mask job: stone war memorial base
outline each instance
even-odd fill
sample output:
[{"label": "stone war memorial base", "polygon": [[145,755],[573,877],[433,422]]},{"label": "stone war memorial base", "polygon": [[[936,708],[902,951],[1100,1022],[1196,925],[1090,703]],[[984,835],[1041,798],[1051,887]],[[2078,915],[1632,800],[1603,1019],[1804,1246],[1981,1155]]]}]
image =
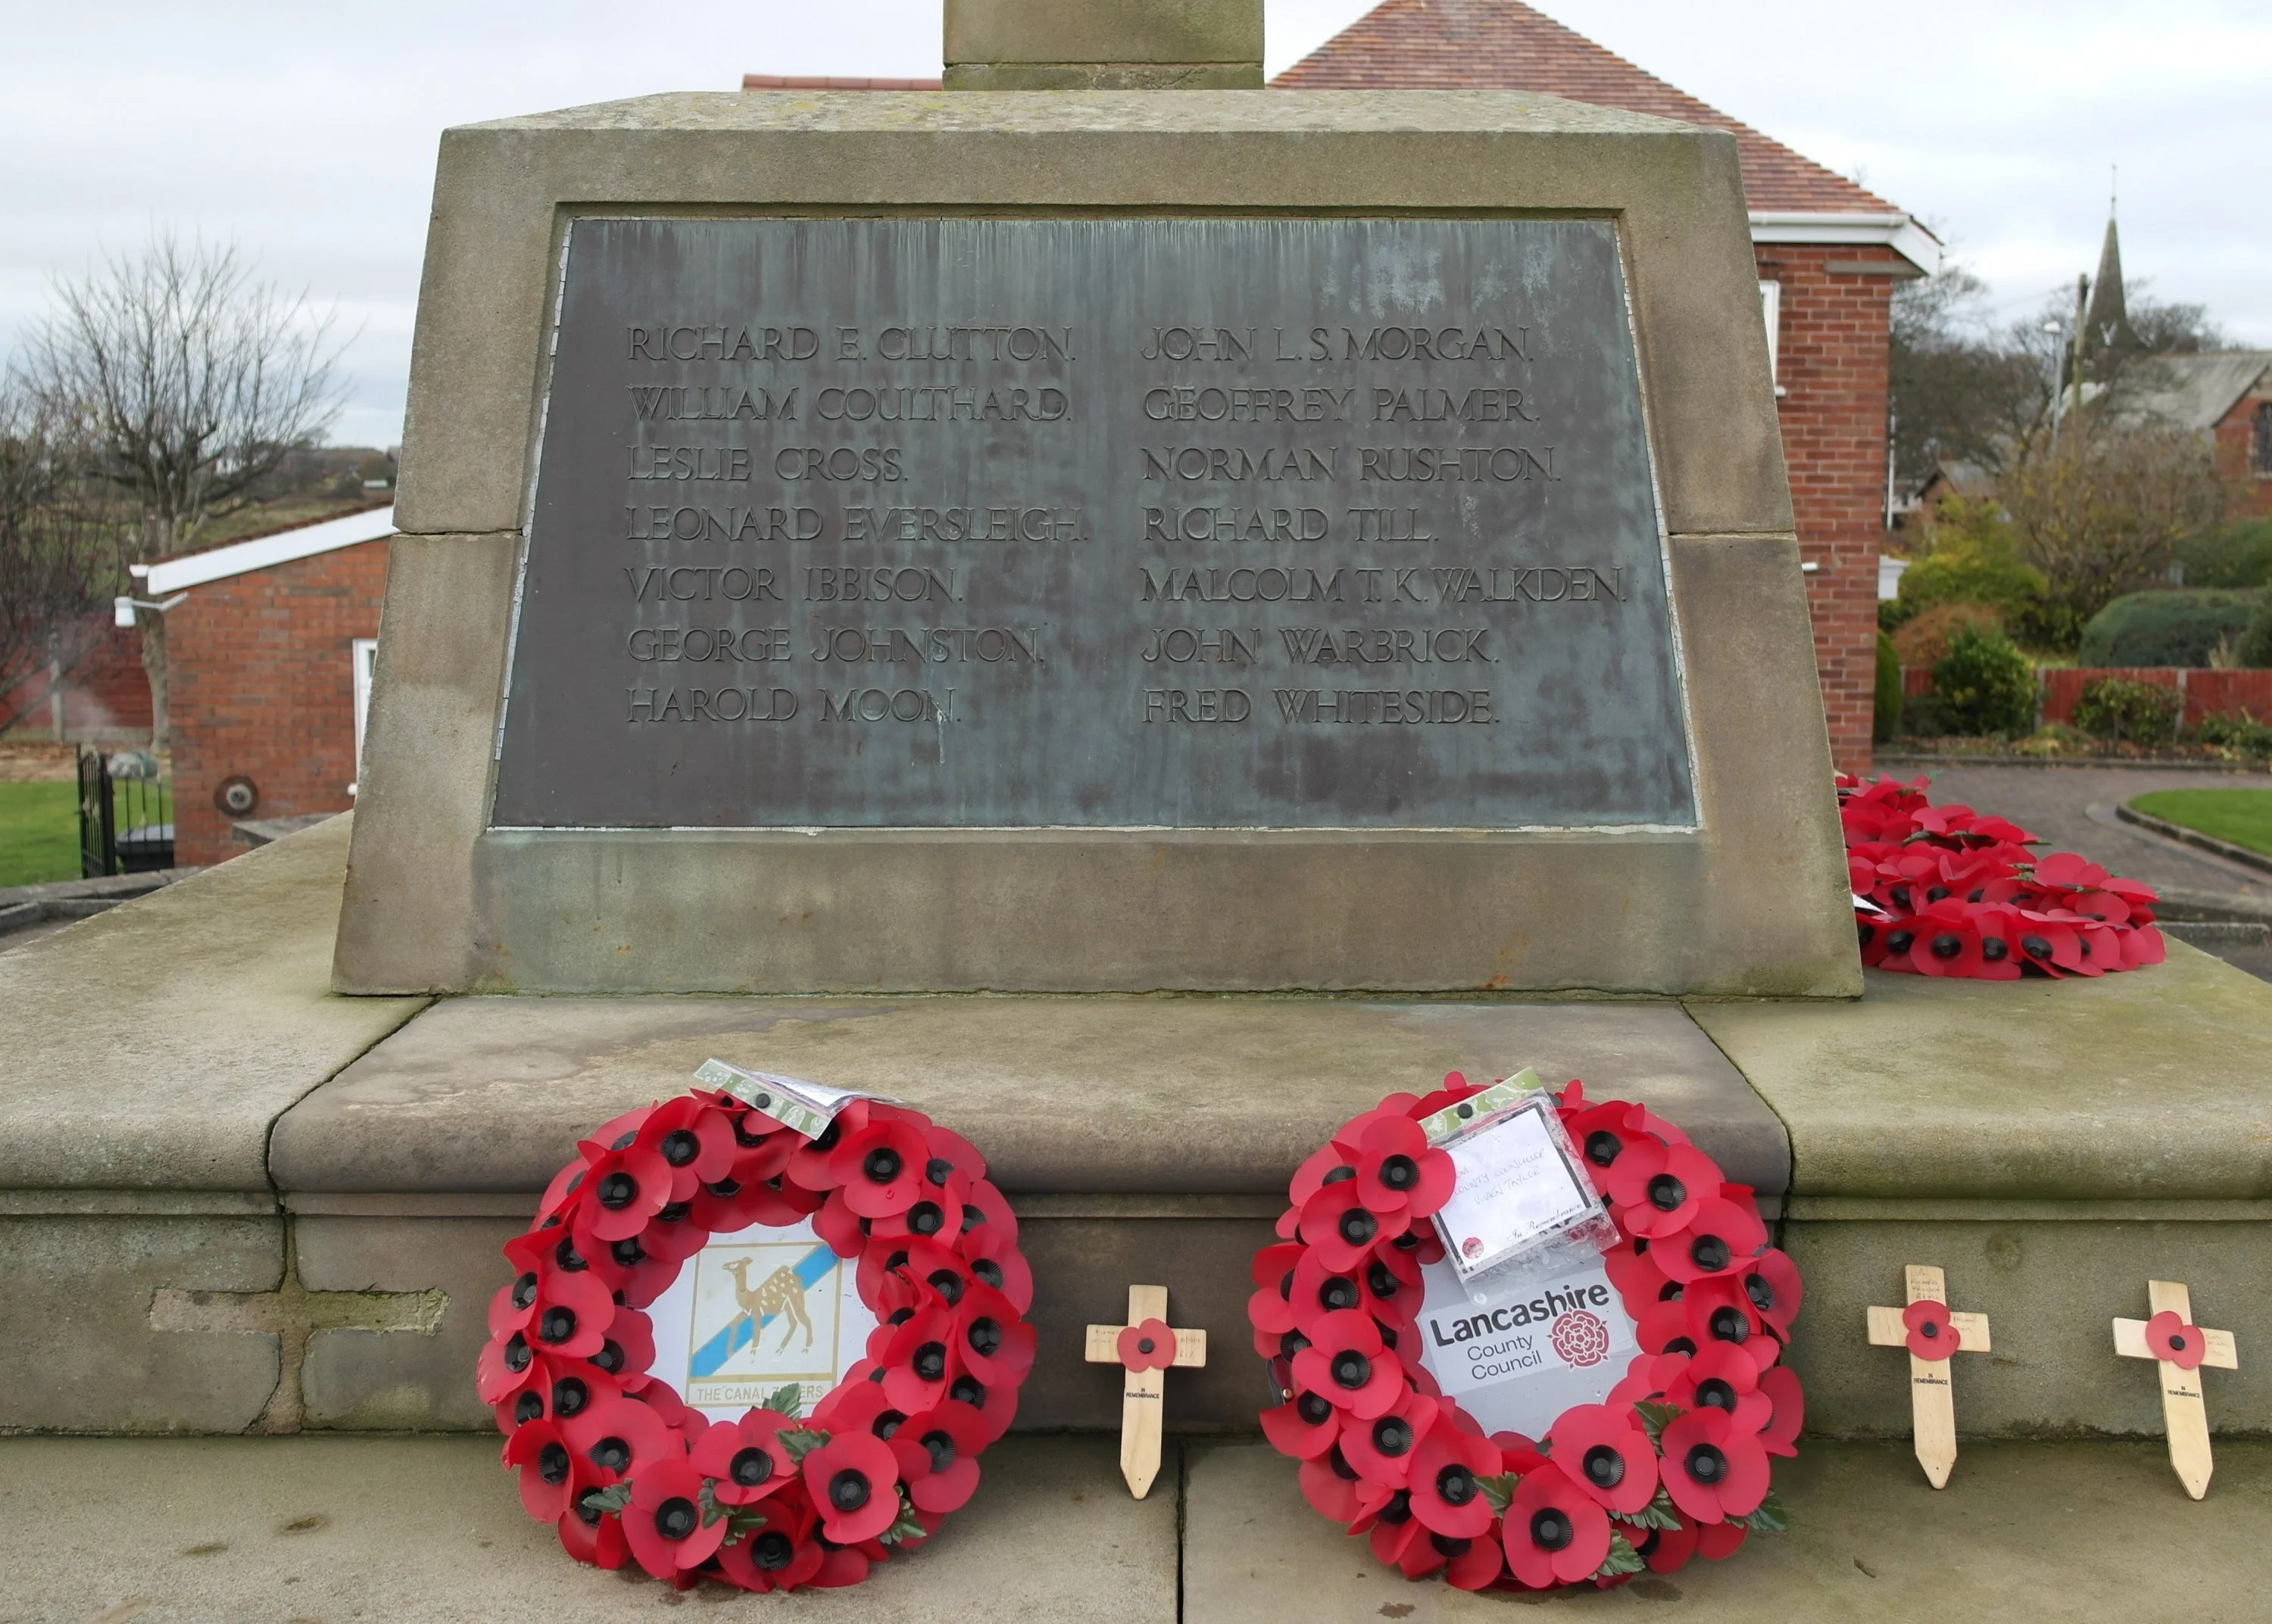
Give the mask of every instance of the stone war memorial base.
[{"label": "stone war memorial base", "polygon": [[[1864,1309],[1899,1291],[1904,1263],[1939,1263],[1960,1304],[1993,1317],[1996,1351],[1961,1374],[1957,1426],[1968,1440],[2159,1436],[2155,1385],[2108,1345],[2109,1320],[2142,1314],[2148,1278],[2187,1280],[2198,1314],[2238,1336],[2244,1362],[2208,1382],[2209,1422],[2222,1434],[2272,1431],[2272,1104],[2261,1084],[2272,1039],[2272,988],[2179,943],[2165,965],[2096,981],[1949,982],[1872,974],[1859,1002],[1405,1000],[1255,995],[350,999],[328,991],[327,972],[351,819],[339,818],[0,958],[11,1032],[0,1085],[0,1290],[20,1377],[0,1391],[0,1428],[23,1433],[489,1431],[471,1377],[508,1239],[582,1132],[628,1108],[682,1091],[706,1057],[899,1095],[983,1147],[1020,1217],[1035,1276],[1040,1352],[1019,1417],[1025,1430],[1117,1428],[1118,1383],[1082,1360],[1084,1327],[1120,1315],[1130,1280],[1165,1282],[1180,1323],[1207,1330],[1219,1354],[1174,1384],[1171,1431],[1248,1433],[1267,1395],[1244,1322],[1248,1259],[1268,1237],[1293,1167],[1341,1121],[1391,1091],[1533,1065],[1547,1081],[1648,1101],[1760,1196],[1807,1286],[1792,1351],[1817,1436],[1904,1439],[1910,1419],[1900,1356],[1865,1345]],[[102,1023],[81,1015],[87,986],[108,990]]]}]

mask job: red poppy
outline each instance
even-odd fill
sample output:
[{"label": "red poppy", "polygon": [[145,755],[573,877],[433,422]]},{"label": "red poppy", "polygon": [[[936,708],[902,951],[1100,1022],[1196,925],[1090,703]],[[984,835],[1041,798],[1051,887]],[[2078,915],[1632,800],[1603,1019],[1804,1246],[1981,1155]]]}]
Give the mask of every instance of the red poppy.
[{"label": "red poppy", "polygon": [[719,1546],[728,1529],[722,1518],[706,1523],[701,1507],[702,1475],[683,1458],[643,1462],[632,1475],[632,1500],[622,1516],[625,1535],[639,1565],[655,1577],[669,1579],[705,1561]]},{"label": "red poppy", "polygon": [[1727,1413],[1714,1408],[1688,1411],[1668,1424],[1661,1434],[1662,1477],[1675,1506],[1703,1523],[1745,1516],[1759,1508],[1769,1487],[1770,1470],[1764,1448],[1756,1434],[1739,1428]]},{"label": "red poppy", "polygon": [[1034,1284],[1030,1266],[1018,1248],[1016,1233],[990,1222],[966,1232],[961,1238],[960,1250],[968,1271],[975,1278],[999,1292],[1022,1316],[1031,1309],[1034,1294]]},{"label": "red poppy", "polygon": [[561,1434],[577,1457],[594,1468],[592,1480],[602,1486],[611,1485],[629,1474],[636,1464],[656,1458],[682,1458],[686,1451],[684,1440],[656,1410],[625,1396],[608,1395],[594,1401],[579,1413],[558,1422]]},{"label": "red poppy", "polygon": [[977,1457],[987,1441],[983,1419],[968,1405],[951,1401],[911,1417],[898,1429],[894,1441],[922,1453],[918,1473],[906,1474],[910,1501],[919,1512],[942,1515],[960,1509],[975,1491],[981,1475]]},{"label": "red poppy", "polygon": [[956,1225],[944,1232],[950,1238],[959,1233],[967,1236],[981,1226],[992,1226],[1014,1242],[1020,1231],[1016,1214],[1001,1191],[987,1179],[964,1179],[958,1173],[942,1187],[953,1192],[963,1208]]},{"label": "red poppy", "polygon": [[1299,1164],[1289,1185],[1289,1201],[1297,1209],[1329,1181],[1340,1182],[1355,1177],[1356,1147],[1344,1147],[1335,1140],[1322,1146]]},{"label": "red poppy", "polygon": [[1795,1372],[1779,1364],[1760,1374],[1760,1390],[1767,1396],[1773,1408],[1770,1419],[1760,1434],[1768,1455],[1796,1457],[1796,1441],[1803,1424],[1805,1410],[1803,1389]]},{"label": "red poppy", "polygon": [[1409,1213],[1401,1206],[1392,1213],[1376,1213],[1365,1206],[1355,1179],[1327,1184],[1302,1206],[1298,1233],[1324,1267],[1337,1273],[1349,1270],[1369,1254],[1377,1242],[1391,1239],[1409,1227]]},{"label": "red poppy", "polygon": [[930,1150],[922,1134],[908,1121],[871,1112],[867,1124],[857,1132],[845,1135],[830,1155],[828,1167],[832,1181],[841,1188],[848,1205],[861,1217],[878,1218],[902,1212],[914,1204],[923,1191]]},{"label": "red poppy", "polygon": [[609,1571],[623,1568],[632,1559],[629,1546],[619,1516],[605,1514],[582,1502],[589,1489],[579,1496],[578,1503],[555,1523],[556,1531],[563,1549],[576,1561]]},{"label": "red poppy", "polygon": [[1394,1407],[1367,1422],[1352,1419],[1343,1425],[1339,1441],[1344,1457],[1366,1480],[1394,1488],[1407,1487],[1411,1464],[1420,1445],[1437,1423],[1442,1406],[1440,1401],[1419,1391],[1408,1392]]},{"label": "red poppy", "polygon": [[1391,1492],[1382,1486],[1368,1494],[1368,1487],[1336,1448],[1330,1448],[1320,1456],[1304,1460],[1297,1470],[1297,1483],[1310,1505],[1332,1522],[1347,1524],[1377,1509]]},{"label": "red poppy", "polygon": [[1369,1258],[1339,1270],[1328,1267],[1315,1248],[1297,1248],[1304,1253],[1294,1270],[1288,1310],[1293,1327],[1314,1340],[1316,1324],[1328,1314],[1364,1308],[1367,1305],[1361,1283]]},{"label": "red poppy", "polygon": [[1424,1297],[1421,1267],[1410,1254],[1394,1244],[1377,1249],[1356,1272],[1364,1294],[1363,1306],[1378,1320],[1401,1332],[1414,1324]]},{"label": "red poppy", "polygon": [[829,1165],[833,1151],[845,1136],[860,1132],[867,1124],[871,1102],[856,1099],[845,1104],[819,1134],[808,1139],[798,1135],[799,1141],[791,1154],[783,1175],[786,1181],[808,1189],[825,1191],[837,1187]]},{"label": "red poppy", "polygon": [[1382,1414],[1397,1404],[1405,1388],[1398,1359],[1386,1352],[1378,1326],[1368,1314],[1351,1310],[1321,1315],[1310,1344],[1294,1354],[1293,1373],[1297,1385],[1366,1422]]},{"label": "red poppy", "polygon": [[942,1303],[928,1310],[912,1313],[898,1325],[878,1327],[884,1347],[877,1360],[883,1369],[882,1389],[892,1406],[905,1413],[929,1409],[946,1397],[949,1385],[963,1370],[953,1314]]},{"label": "red poppy", "polygon": [[898,1465],[891,1447],[869,1433],[840,1433],[803,1456],[801,1476],[822,1519],[822,1533],[839,1546],[871,1538],[887,1531],[898,1516]]},{"label": "red poppy", "polygon": [[751,1591],[792,1590],[811,1583],[820,1570],[826,1553],[818,1541],[816,1516],[801,1494],[779,1496],[766,1507],[766,1525],[722,1546],[717,1553],[720,1573],[730,1583]]},{"label": "red poppy", "polygon": [[1651,1573],[1670,1574],[1685,1566],[1696,1553],[1698,1539],[1697,1524],[1684,1518],[1672,1529],[1652,1528],[1633,1547]]},{"label": "red poppy", "polygon": [[[1291,1458],[1306,1461],[1320,1457],[1337,1442],[1342,1429],[1342,1412],[1317,1394],[1300,1392],[1285,1404],[1261,1411],[1259,1418],[1267,1439],[1277,1451]],[[1362,1427],[1364,1424],[1351,1421],[1351,1428]]]},{"label": "red poppy", "polygon": [[1501,1543],[1487,1535],[1472,1538],[1455,1538],[1431,1532],[1412,1545],[1425,1544],[1444,1566],[1446,1582],[1455,1588],[1469,1591],[1480,1591],[1493,1584],[1500,1576],[1504,1566]]},{"label": "red poppy", "polygon": [[589,1258],[602,1243],[635,1236],[671,1198],[673,1172],[659,1153],[634,1143],[612,1151],[593,1141],[579,1144],[587,1161],[573,1225],[579,1250]]},{"label": "red poppy", "polygon": [[1916,937],[1909,955],[1909,965],[1919,973],[1932,976],[1962,978],[1977,977],[1984,965],[1982,935],[1967,904],[1956,898],[1948,898],[1927,906],[1910,922]]},{"label": "red poppy", "polygon": [[1117,1356],[1124,1367],[1130,1371],[1163,1370],[1173,1366],[1177,1352],[1175,1335],[1163,1321],[1154,1318],[1122,1329],[1116,1343]]},{"label": "red poppy", "polygon": [[848,1587],[863,1582],[873,1562],[864,1549],[834,1548],[825,1546],[821,1568],[810,1582],[814,1589]]},{"label": "red poppy", "polygon": [[714,1480],[714,1495],[720,1503],[730,1505],[750,1504],[772,1496],[798,1480],[794,1462],[778,1437],[782,1428],[797,1426],[796,1419],[772,1410],[751,1409],[737,1421],[712,1423],[690,1451],[690,1460],[703,1477]]},{"label": "red poppy", "polygon": [[1748,1530],[1739,1522],[1723,1522],[1699,1525],[1697,1531],[1697,1553],[1707,1561],[1722,1561],[1733,1554],[1744,1543]]},{"label": "red poppy", "polygon": [[689,1093],[655,1106],[639,1129],[635,1144],[657,1152],[672,1171],[672,1201],[687,1202],[701,1184],[725,1176],[732,1168],[736,1147],[730,1118],[704,1099]]},{"label": "red poppy", "polygon": [[1407,1478],[1414,1515],[1433,1531],[1454,1538],[1476,1538],[1486,1532],[1495,1515],[1478,1479],[1498,1472],[1500,1454],[1489,1440],[1457,1426],[1454,1417],[1446,1416],[1428,1432],[1414,1449]]},{"label": "red poppy", "polygon": [[1451,1197],[1457,1174],[1448,1153],[1431,1147],[1418,1123],[1401,1114],[1382,1114],[1367,1127],[1360,1138],[1356,1181],[1363,1205],[1378,1215],[1403,1210],[1415,1219],[1432,1215]]},{"label": "red poppy", "polygon": [[1670,1279],[1685,1285],[1705,1278],[1740,1273],[1767,1244],[1767,1233],[1748,1190],[1742,1191],[1740,1199],[1729,1199],[1723,1196],[1701,1202],[1682,1233],[1659,1239],[1647,1254]]},{"label": "red poppy", "polygon": [[1416,1538],[1427,1538],[1427,1530],[1411,1516],[1409,1492],[1399,1491],[1368,1509],[1352,1522],[1348,1531],[1351,1536],[1366,1535],[1375,1559],[1388,1564],[1400,1565],[1407,1546]]},{"label": "red poppy", "polygon": [[974,1283],[964,1293],[953,1310],[957,1356],[961,1367],[989,1387],[1011,1387],[1021,1382],[1032,1367],[1038,1336],[1032,1326],[1023,1322],[1007,1299],[990,1287]]},{"label": "red poppy", "polygon": [[1772,1400],[1760,1390],[1760,1372],[1748,1352],[1741,1346],[1723,1342],[1709,1344],[1686,1362],[1664,1390],[1664,1401],[1683,1410],[1710,1408],[1727,1412],[1740,1431],[1757,1432],[1767,1427],[1773,1411]]},{"label": "red poppy", "polygon": [[[980,1221],[967,1215],[964,1199],[975,1188],[960,1173],[951,1173],[944,1186],[923,1186],[915,1203],[900,1211],[863,1220],[867,1235],[886,1240],[904,1237],[931,1239],[951,1245],[968,1225]],[[830,1197],[833,1206],[843,1195],[840,1191]]]},{"label": "red poppy", "polygon": [[1608,1172],[1606,1194],[1616,1206],[1621,1227],[1631,1234],[1651,1238],[1675,1233],[1686,1227],[1703,1202],[1719,1197],[1722,1183],[1719,1168],[1693,1146],[1643,1142],[1626,1149]]},{"label": "red poppy", "polygon": [[1631,1408],[1623,1405],[1586,1404],[1570,1408],[1556,1419],[1547,1439],[1551,1456],[1578,1489],[1609,1510],[1631,1515],[1647,1506],[1655,1494],[1657,1481],[1656,1452]]},{"label": "red poppy", "polygon": [[1632,1241],[1623,1241],[1603,1255],[1604,1267],[1628,1314],[1637,1319],[1648,1307],[1677,1297],[1678,1289],[1655,1261],[1653,1248],[1637,1248]]},{"label": "red poppy", "polygon": [[578,1472],[578,1458],[552,1420],[537,1419],[520,1426],[509,1438],[503,1453],[504,1464],[517,1471],[519,1495],[528,1514],[538,1521],[556,1523],[567,1513],[575,1495],[598,1480],[588,1470]]},{"label": "red poppy", "polygon": [[1504,1521],[1503,1539],[1508,1568],[1519,1583],[1536,1589],[1577,1583],[1594,1575],[1609,1555],[1611,1531],[1608,1513],[1553,1462],[1528,1472],[1517,1486]]},{"label": "red poppy", "polygon": [[485,1344],[476,1363],[476,1392],[482,1402],[494,1406],[512,1402],[520,1392],[544,1381],[546,1373],[543,1362],[538,1360],[524,1335],[516,1332],[503,1340],[492,1339]]},{"label": "red poppy", "polygon": [[1803,1288],[1798,1270],[1784,1252],[1770,1248],[1761,1252],[1738,1277],[1747,1300],[1761,1318],[1779,1333],[1786,1335],[1803,1302]]},{"label": "red poppy", "polygon": [[[602,1282],[628,1305],[643,1307],[661,1295],[677,1274],[684,1255],[669,1255],[669,1241],[660,1241],[662,1250],[650,1250],[646,1237],[659,1226],[652,1221],[634,1235],[609,1241],[587,1235],[568,1239],[561,1243],[587,1275]],[[703,1237],[697,1233],[695,1250]],[[581,1248],[589,1247],[588,1255]]]},{"label": "red poppy", "polygon": [[1248,1300],[1248,1317],[1257,1334],[1258,1351],[1266,1358],[1275,1356],[1277,1340],[1296,1328],[1296,1317],[1290,1300],[1297,1268],[1306,1257],[1308,1249],[1298,1244],[1282,1244],[1260,1248],[1251,1263],[1251,1277],[1258,1288]]},{"label": "red poppy", "polygon": [[1944,1361],[1961,1350],[1961,1337],[1945,1304],[1929,1299],[1910,1303],[1902,1311],[1902,1321],[1908,1331],[1907,1346],[1913,1358],[1935,1362]]},{"label": "red poppy", "polygon": [[2206,1352],[2206,1342],[2201,1331],[2172,1311],[2163,1311],[2153,1315],[2147,1324],[2145,1337],[2149,1350],[2156,1359],[2174,1364],[2181,1369],[2190,1371],[2199,1367]]},{"label": "red poppy", "polygon": [[1609,1171],[1626,1150],[1653,1138],[1640,1125],[1639,1109],[1627,1101],[1609,1101],[1565,1114],[1562,1125],[1598,1191],[1606,1196]]},{"label": "red poppy", "polygon": [[1678,1303],[1687,1337],[1699,1351],[1715,1343],[1725,1343],[1743,1348],[1760,1370],[1776,1363],[1782,1348],[1753,1304],[1748,1292],[1732,1278],[1723,1277],[1696,1281],[1685,1287]]}]

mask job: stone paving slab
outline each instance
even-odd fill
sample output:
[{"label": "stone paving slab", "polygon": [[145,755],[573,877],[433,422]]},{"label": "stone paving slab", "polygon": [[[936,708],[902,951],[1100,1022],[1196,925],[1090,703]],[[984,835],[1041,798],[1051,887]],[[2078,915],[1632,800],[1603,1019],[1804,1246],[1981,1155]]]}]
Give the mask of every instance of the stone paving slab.
[{"label": "stone paving slab", "polygon": [[1807,1442],[1798,1461],[1777,1464],[1778,1489],[1792,1516],[1789,1533],[1753,1538],[1730,1560],[1640,1578],[1612,1592],[1554,1595],[1463,1594],[1434,1579],[1408,1583],[1317,1516],[1300,1497],[1291,1464],[1261,1444],[1194,1447],[1187,1461],[1184,1624],[1371,1624],[1380,1619],[1449,1624],[1525,1616],[1515,1609],[1543,1605],[1557,1620],[1629,1617],[1700,1624],[1946,1624],[1955,1619],[2021,1624],[2234,1624],[2265,1617],[2263,1535],[2272,1525],[2272,1444],[2219,1442],[2216,1475],[2205,1502],[2186,1499],[2159,1443],[1967,1444],[1947,1489],[1932,1492],[1905,1447]]},{"label": "stone paving slab", "polygon": [[682,1595],[641,1576],[633,1580],[577,1565],[523,1512],[492,1439],[0,1440],[0,1516],[9,1530],[0,1568],[1,1624],[342,1624],[350,1620],[417,1620],[422,1624],[542,1624],[639,1617],[721,1616],[873,1624],[1173,1624],[1177,1611],[1177,1499],[1171,1492],[1132,1502],[1118,1479],[1114,1441],[1098,1438],[1009,1439],[989,1452],[980,1491],[923,1550],[888,1562],[856,1589],[753,1597],[712,1585]]},{"label": "stone paving slab", "polygon": [[2258,1200],[2272,1194],[2272,986],[2175,941],[2164,965],[2091,980],[1972,981],[1868,972],[1858,1004],[1692,1002],[1690,1012],[1782,1119],[1791,1135],[1795,1190],[1804,1197]]},{"label": "stone paving slab", "polygon": [[0,1189],[270,1190],[266,1150],[270,1126],[283,1111],[423,1007],[425,998],[342,998],[329,994],[329,971],[351,819],[344,816],[116,908],[0,959]]},{"label": "stone paving slab", "polygon": [[271,1167],[283,1191],[540,1191],[572,1153],[577,1136],[624,1110],[684,1091],[706,1057],[895,1096],[923,1108],[981,1146],[1003,1188],[1014,1191],[1281,1194],[1296,1166],[1342,1121],[1394,1090],[1428,1091],[1449,1069],[1496,1076],[1533,1064],[1551,1084],[1584,1077],[1596,1093],[1640,1098],[1688,1129],[1736,1180],[1773,1195],[1788,1186],[1788,1145],[1780,1122],[1677,1003],[1371,1002],[1327,998],[938,996],[889,998],[467,998],[445,1001],[396,1033],[287,1114],[276,1127]]}]

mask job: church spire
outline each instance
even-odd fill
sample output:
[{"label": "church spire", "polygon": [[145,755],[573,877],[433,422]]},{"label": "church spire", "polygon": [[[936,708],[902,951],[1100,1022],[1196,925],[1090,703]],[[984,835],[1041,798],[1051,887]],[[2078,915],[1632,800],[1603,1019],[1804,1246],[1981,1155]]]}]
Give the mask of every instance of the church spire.
[{"label": "church spire", "polygon": [[2083,324],[2086,353],[2104,353],[2137,348],[2141,341],[2127,320],[2114,198],[2111,194],[2109,215],[2096,276],[2094,279]]}]

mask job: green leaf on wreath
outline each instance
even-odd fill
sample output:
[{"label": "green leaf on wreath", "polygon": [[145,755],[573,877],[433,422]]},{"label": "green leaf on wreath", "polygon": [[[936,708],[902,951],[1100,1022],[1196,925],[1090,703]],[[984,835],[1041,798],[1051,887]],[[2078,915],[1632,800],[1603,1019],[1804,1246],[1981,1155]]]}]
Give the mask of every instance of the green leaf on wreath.
[{"label": "green leaf on wreath", "polygon": [[1733,1520],[1753,1532],[1782,1532],[1789,1531],[1788,1515],[1774,1491],[1770,1490],[1755,1510],[1746,1516]]},{"label": "green leaf on wreath", "polygon": [[1613,1532],[1611,1538],[1609,1552],[1603,1562],[1592,1576],[1597,1580],[1643,1572],[1647,1565],[1633,1546],[1620,1534]]},{"label": "green leaf on wreath", "polygon": [[1644,1530],[1670,1530],[1678,1527],[1678,1517],[1664,1489],[1660,1484],[1651,1502],[1636,1513],[1627,1514],[1611,1512],[1611,1519]]},{"label": "green leaf on wreath", "polygon": [[829,1434],[817,1429],[796,1428],[782,1430],[776,1434],[776,1441],[788,1456],[793,1466],[800,1464],[804,1456],[828,1441]]},{"label": "green leaf on wreath", "polygon": [[580,1498],[579,1504],[584,1508],[602,1513],[620,1513],[628,1507],[632,1497],[632,1486],[627,1482],[619,1482],[606,1488],[589,1492]]},{"label": "green leaf on wreath", "polygon": [[1661,1435],[1664,1428],[1672,1421],[1686,1412],[1681,1406],[1643,1401],[1633,1404],[1634,1412],[1640,1419],[1653,1445],[1661,1445]]},{"label": "green leaf on wreath", "polygon": [[1495,1515],[1503,1515],[1508,1508],[1520,1479],[1516,1472],[1506,1472],[1486,1477],[1478,1477],[1476,1480]]},{"label": "green leaf on wreath", "polygon": [[768,1519],[763,1513],[751,1507],[730,1507],[726,1509],[728,1512],[728,1531],[722,1543],[728,1545],[736,1544],[767,1524]]},{"label": "green leaf on wreath", "polygon": [[778,1412],[794,1419],[802,1412],[802,1384],[794,1382],[781,1386],[760,1402],[757,1408]]},{"label": "green leaf on wreath", "polygon": [[890,1528],[878,1537],[878,1543],[888,1545],[896,1544],[910,1538],[918,1538],[924,1537],[927,1531],[916,1516],[907,1493],[902,1486],[899,1494],[900,1510],[897,1517]]}]

